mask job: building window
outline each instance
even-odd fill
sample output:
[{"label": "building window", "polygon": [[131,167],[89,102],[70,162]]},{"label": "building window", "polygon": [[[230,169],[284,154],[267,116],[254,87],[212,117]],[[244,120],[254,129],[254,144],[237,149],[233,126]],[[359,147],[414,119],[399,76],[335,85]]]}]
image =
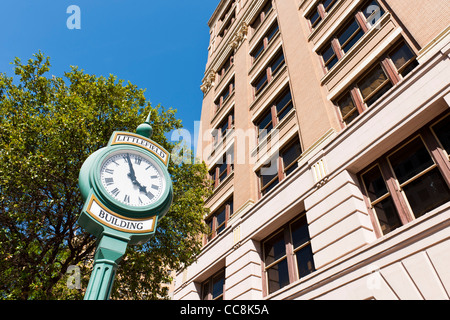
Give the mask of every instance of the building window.
[{"label": "building window", "polygon": [[361,180],[364,187],[364,191],[369,209],[375,219],[379,236],[384,235],[405,224],[423,215],[450,200],[450,175],[448,161],[448,156],[442,148],[438,135],[433,134],[433,131],[447,125],[445,135],[449,136],[449,116],[431,127],[426,127],[400,146],[378,160],[361,174]]},{"label": "building window", "polygon": [[229,113],[224,119],[218,126],[217,128],[212,131],[213,139],[214,146],[218,144],[225,138],[228,133],[229,132],[233,129],[234,125],[234,109],[232,109]]},{"label": "building window", "polygon": [[226,59],[222,66],[219,69],[217,73],[218,78],[218,82],[220,82],[227,73],[233,65],[234,61],[234,53],[231,53]]},{"label": "building window", "polygon": [[360,114],[373,104],[390,89],[394,86],[404,77],[412,71],[418,64],[415,54],[403,40],[372,66],[368,70],[364,75],[356,80],[335,102],[340,112],[342,118],[342,122],[348,125]]},{"label": "building window", "polygon": [[226,228],[228,220],[233,214],[233,197],[225,202],[225,204],[215,211],[210,218],[206,220],[206,224],[207,224],[209,228],[209,232],[207,236],[206,242],[210,241],[216,237]]},{"label": "building window", "polygon": [[321,0],[313,10],[307,17],[311,30],[311,31],[325,18],[328,13],[334,6],[337,2],[339,0]]},{"label": "building window", "polygon": [[250,25],[253,31],[253,33],[256,31],[272,10],[272,0],[268,0],[256,17]]},{"label": "building window", "polygon": [[379,19],[384,13],[384,11],[380,5],[374,0],[372,1],[368,1],[353,14],[351,19],[345,23],[343,27],[332,36],[329,42],[321,49],[318,52],[322,59],[323,68],[325,72],[328,72],[358,41]]},{"label": "building window", "polygon": [[214,103],[215,103],[215,113],[217,113],[227,101],[228,99],[234,91],[235,85],[235,83],[234,76],[230,81],[225,87],[220,94],[216,99]]},{"label": "building window", "polygon": [[450,151],[450,114],[436,124],[432,126],[432,130],[437,139],[439,143],[440,148],[445,152],[444,157],[446,156],[447,159],[449,159]]},{"label": "building window", "polygon": [[264,290],[266,294],[271,294],[315,271],[314,263],[307,221],[305,212],[300,217],[287,224],[280,230],[263,241],[263,258],[265,282],[264,285]]},{"label": "building window", "polygon": [[270,61],[266,67],[256,79],[252,84],[254,91],[254,97],[258,97],[263,90],[274,78],[285,64],[284,55],[281,49]]},{"label": "building window", "polygon": [[271,103],[269,105],[264,113],[255,121],[255,125],[258,130],[257,132],[258,142],[262,141],[271,131],[289,112],[293,107],[292,99],[290,90],[287,88]]},{"label": "building window", "polygon": [[202,284],[202,300],[223,300],[224,298],[225,275],[225,270],[221,270],[221,271],[212,277],[210,278]]},{"label": "building window", "polygon": [[232,146],[223,156],[209,172],[214,188],[217,188],[228,175],[233,171],[234,165],[234,146]]},{"label": "building window", "polygon": [[278,33],[279,29],[277,21],[275,21],[273,25],[267,31],[262,38],[251,52],[250,54],[252,58],[252,63],[254,63],[261,55],[267,48],[271,42],[275,37],[276,34]]},{"label": "building window", "polygon": [[220,32],[219,30],[218,36],[223,39],[227,33],[231,26],[235,20],[235,18],[236,14],[234,5],[235,1],[230,1],[230,2],[222,15],[219,20],[220,28]]},{"label": "building window", "polygon": [[302,152],[300,144],[298,139],[296,139],[291,143],[290,143],[280,151],[278,155],[272,158],[269,164],[262,166],[258,173],[259,180],[260,186],[260,196],[264,196],[266,194],[275,187],[278,183],[284,179],[293,171],[298,167],[298,160],[300,157]]}]

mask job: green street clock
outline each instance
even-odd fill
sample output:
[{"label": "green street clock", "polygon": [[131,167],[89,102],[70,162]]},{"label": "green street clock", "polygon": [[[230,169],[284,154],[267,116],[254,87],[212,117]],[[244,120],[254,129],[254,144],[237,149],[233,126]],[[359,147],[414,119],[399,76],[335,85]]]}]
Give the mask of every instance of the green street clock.
[{"label": "green street clock", "polygon": [[[96,236],[98,240],[94,270],[84,299],[108,299],[116,270],[128,244],[143,244],[154,234],[157,223],[168,211],[173,199],[173,192],[172,183],[168,172],[169,154],[165,149],[150,139],[152,131],[148,117],[146,122],[137,128],[136,133],[124,132],[114,132],[107,146],[93,153],[84,163],[79,173],[79,186],[85,202],[82,212],[77,223],[90,233]],[[104,284],[102,279],[106,279]]]}]

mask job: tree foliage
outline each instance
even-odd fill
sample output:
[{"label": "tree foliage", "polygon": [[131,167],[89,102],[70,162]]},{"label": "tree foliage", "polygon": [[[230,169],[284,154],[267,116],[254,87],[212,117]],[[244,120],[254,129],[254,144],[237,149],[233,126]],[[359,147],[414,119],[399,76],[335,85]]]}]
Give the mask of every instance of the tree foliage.
[{"label": "tree foliage", "polygon": [[[88,74],[74,66],[61,77],[50,76],[50,59],[39,52],[24,65],[19,58],[15,58],[15,78],[0,73],[0,299],[79,299],[83,296],[92,268],[92,260],[95,249],[95,239],[80,229],[76,222],[84,204],[77,184],[80,167],[90,154],[106,145],[113,131],[129,131],[133,133],[151,109],[152,139],[170,151],[174,146],[166,137],[166,133],[181,127],[181,121],[176,118],[175,110],[151,106],[144,95],[144,90],[111,75],[107,78]],[[170,164],[169,171],[174,183],[174,202],[170,211],[159,223],[154,237],[146,245],[129,247],[116,277],[112,298],[141,299],[167,299],[167,289],[160,285],[171,280],[169,270],[174,270],[193,262],[201,247],[199,235],[206,231],[202,220],[205,210],[202,202],[210,193],[210,187],[206,181],[207,171],[204,164]],[[79,266],[82,276],[82,290],[69,289],[66,283],[68,276],[67,271],[70,266]]]}]

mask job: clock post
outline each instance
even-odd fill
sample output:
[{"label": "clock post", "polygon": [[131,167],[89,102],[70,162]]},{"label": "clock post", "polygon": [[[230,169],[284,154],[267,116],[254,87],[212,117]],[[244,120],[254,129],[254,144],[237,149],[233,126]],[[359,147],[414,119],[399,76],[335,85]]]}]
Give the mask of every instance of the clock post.
[{"label": "clock post", "polygon": [[167,169],[169,161],[169,153],[155,142],[151,140],[152,130],[149,122],[150,114],[145,123],[138,126],[136,133],[124,132],[114,132],[107,146],[94,152],[84,163],[79,173],[79,186],[85,202],[82,212],[78,220],[78,224],[97,238],[97,247],[94,258],[94,266],[84,299],[89,300],[105,300],[109,299],[117,268],[126,251],[128,245],[135,245],[142,244],[149,240],[154,233],[158,221],[169,211],[173,198],[173,191],[171,179]]}]

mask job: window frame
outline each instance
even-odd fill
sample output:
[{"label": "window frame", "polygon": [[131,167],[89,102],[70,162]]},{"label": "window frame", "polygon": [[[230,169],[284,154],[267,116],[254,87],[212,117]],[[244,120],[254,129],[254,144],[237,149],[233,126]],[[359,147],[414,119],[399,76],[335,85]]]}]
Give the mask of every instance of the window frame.
[{"label": "window frame", "polygon": [[[331,0],[331,1],[327,8],[325,8],[324,3],[327,0],[321,0],[318,4],[314,6],[314,10],[313,8],[306,16],[306,19],[311,32],[323,21],[328,14],[331,9],[337,4],[339,0]],[[318,18],[314,23],[312,23],[311,19],[317,12]]]},{"label": "window frame", "polygon": [[[379,203],[386,195],[375,201],[371,201],[366,185],[363,179],[363,175],[372,170],[375,166],[379,166],[381,174],[389,194],[392,198],[395,207],[401,222],[401,227],[417,219],[412,209],[407,196],[404,191],[404,187],[408,186],[409,184],[419,180],[424,175],[436,169],[450,190],[450,161],[445,151],[440,144],[439,140],[433,133],[432,127],[448,116],[448,112],[447,115],[441,116],[426,125],[377,159],[358,174],[358,178],[361,186],[361,190],[373,225],[376,236],[379,238],[389,233],[383,234],[377,214],[375,211],[373,202]],[[412,142],[419,138],[427,151],[433,163],[429,166],[400,184],[389,158]],[[422,214],[421,216],[426,215],[429,211]]]},{"label": "window frame", "polygon": [[[346,90],[335,99],[333,99],[333,102],[336,107],[336,111],[340,120],[342,129],[349,125],[361,114],[382,97],[385,93],[371,101],[384,87],[390,83],[391,87],[386,91],[388,91],[397,86],[399,82],[403,80],[414,68],[418,66],[417,57],[416,53],[405,39],[402,39],[398,41],[384,54],[364,71]],[[371,93],[366,97],[363,96],[361,89],[358,84],[370,74],[375,68],[381,68],[387,79]],[[413,55],[406,65],[406,66],[410,66],[415,62],[415,66],[405,75],[400,74],[398,70],[395,66],[390,56],[402,47],[405,44]],[[343,116],[339,103],[348,95],[350,95],[353,103],[359,113],[348,122],[346,120],[349,114]],[[406,67],[402,66],[400,69],[404,71]],[[370,104],[366,103],[370,101]]]},{"label": "window frame", "polygon": [[[213,166],[209,172],[210,179],[213,183],[213,188],[215,189],[233,172],[234,168],[234,144],[223,154],[221,159]],[[221,167],[226,163],[226,170],[220,171]]]},{"label": "window frame", "polygon": [[[224,300],[225,298],[225,284],[226,280],[225,273],[225,268],[224,268],[219,271],[201,283],[201,300]],[[219,296],[214,298],[213,296],[213,292],[214,280],[218,278],[223,278],[223,283],[222,292]],[[207,287],[206,289],[204,288]]]},{"label": "window frame", "polygon": [[[297,252],[309,246],[311,247],[311,251],[312,253],[311,238],[309,232],[309,224],[306,217],[306,212],[304,211],[278,229],[260,242],[261,248],[261,264],[263,287],[263,295],[264,297],[282,289],[281,288],[272,292],[270,290],[268,272],[269,269],[285,260],[287,261],[288,277],[289,281],[288,285],[305,277],[299,277],[298,263],[296,255]],[[280,234],[282,234],[285,246],[284,255],[266,265],[266,248],[265,244]],[[292,225],[304,218],[305,220],[308,234],[308,240],[295,247],[294,246],[292,227]],[[316,271],[314,261],[314,255],[312,252],[313,271],[310,274]]]},{"label": "window frame", "polygon": [[[227,228],[229,219],[233,216],[234,212],[233,195],[227,199],[219,208],[215,210],[213,214],[211,214],[209,218],[204,221],[210,229],[208,233],[204,236],[204,246],[210,242],[220,235],[223,231],[223,230]],[[225,216],[224,221],[219,226],[218,221],[218,216],[225,210]],[[223,226],[224,227],[222,231],[217,231]]]},{"label": "window frame", "polygon": [[[368,22],[370,17],[372,17],[376,12],[375,10],[367,19],[365,16],[364,11],[374,0],[366,0],[363,4],[359,6],[357,10],[353,12],[347,20],[345,20],[341,27],[331,36],[330,40],[325,43],[317,52],[320,58],[320,61],[325,75],[344,57],[347,52],[351,50],[354,46],[373,26],[373,25]],[[330,45],[338,61],[332,65],[329,69],[328,65],[323,57],[323,54]],[[351,25],[356,22],[358,28],[352,34],[347,37],[343,44],[339,40],[339,39]],[[362,34],[348,50],[344,51],[345,46],[355,39],[355,38],[362,30]],[[380,18],[387,12],[380,3],[380,0],[375,0],[383,13]]]},{"label": "window frame", "polygon": [[[270,163],[262,166],[257,172],[258,181],[259,189],[259,199],[266,195],[272,188],[285,179],[291,174],[286,173],[296,162],[298,166],[298,160],[302,157],[303,151],[299,138],[295,137],[290,141],[283,146],[275,157],[271,157]],[[261,174],[261,170],[266,167],[269,167],[276,163],[277,167],[277,174],[275,174],[273,178],[263,185],[263,175]],[[287,151],[296,146],[297,144],[300,150],[300,154],[290,163],[285,167],[283,160],[283,155],[287,153]],[[278,182],[276,184],[272,186],[274,182]],[[270,188],[270,190],[265,191]]]},{"label": "window frame", "polygon": [[230,98],[234,92],[235,88],[235,79],[234,75],[233,75],[228,83],[222,90],[219,95],[214,101],[215,111],[214,109],[214,114],[217,114],[227,102]]},{"label": "window frame", "polygon": [[[253,80],[251,84],[253,89],[254,100],[261,95],[265,88],[280,74],[280,70],[286,65],[286,59],[282,48],[276,51],[276,52],[271,58],[265,67],[260,72],[257,77]],[[275,69],[276,70],[272,70],[275,63],[280,57],[284,57],[282,59]],[[264,79],[265,79],[259,87],[258,89],[255,84],[258,84]],[[272,74],[275,72],[275,75]]]},{"label": "window frame", "polygon": [[[284,117],[280,119],[280,115],[291,105],[290,110],[294,109],[292,95],[290,88],[288,86],[280,91],[280,92],[272,102],[266,106],[264,111],[254,122],[256,129],[256,135],[257,143],[263,141],[278,124]],[[291,95],[291,97],[287,103],[278,111],[277,108],[278,104],[288,95]],[[262,120],[266,119],[269,114],[271,119],[263,129],[261,129]],[[262,136],[263,130],[267,130],[267,134]],[[269,130],[266,129],[271,125],[273,127]],[[284,115],[286,116],[289,111]]]}]

